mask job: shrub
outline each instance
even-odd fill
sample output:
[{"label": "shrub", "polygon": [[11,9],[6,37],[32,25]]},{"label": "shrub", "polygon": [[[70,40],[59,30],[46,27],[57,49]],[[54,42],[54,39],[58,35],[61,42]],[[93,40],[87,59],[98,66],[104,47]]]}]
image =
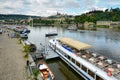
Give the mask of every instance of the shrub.
[{"label": "shrub", "polygon": [[25,45],[24,48],[24,52],[28,53],[29,51],[30,53],[30,49],[29,45]]},{"label": "shrub", "polygon": [[36,69],[34,69],[33,72],[34,76],[37,77],[39,73],[40,72]]}]

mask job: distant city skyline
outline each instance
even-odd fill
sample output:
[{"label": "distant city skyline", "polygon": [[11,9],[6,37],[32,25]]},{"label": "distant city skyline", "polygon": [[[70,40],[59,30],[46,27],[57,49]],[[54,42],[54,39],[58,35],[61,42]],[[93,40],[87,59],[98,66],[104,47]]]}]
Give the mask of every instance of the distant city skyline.
[{"label": "distant city skyline", "polygon": [[73,15],[80,15],[80,14],[94,10],[103,10],[113,8],[120,8],[120,0],[0,0],[0,14],[21,14],[26,15],[41,16],[45,16],[45,17],[57,14],[57,12],[64,14]]}]

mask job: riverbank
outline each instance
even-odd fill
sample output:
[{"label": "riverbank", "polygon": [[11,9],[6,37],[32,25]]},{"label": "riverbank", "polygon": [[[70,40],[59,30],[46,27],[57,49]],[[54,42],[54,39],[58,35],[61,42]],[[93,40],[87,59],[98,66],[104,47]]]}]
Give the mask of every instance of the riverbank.
[{"label": "riverbank", "polygon": [[25,53],[23,53],[23,49],[22,45],[19,44],[18,39],[14,38],[9,38],[7,34],[9,33],[6,33],[8,32],[4,33],[1,35],[0,36],[0,80],[27,80],[27,75],[25,67],[26,67],[26,61],[24,57]]}]

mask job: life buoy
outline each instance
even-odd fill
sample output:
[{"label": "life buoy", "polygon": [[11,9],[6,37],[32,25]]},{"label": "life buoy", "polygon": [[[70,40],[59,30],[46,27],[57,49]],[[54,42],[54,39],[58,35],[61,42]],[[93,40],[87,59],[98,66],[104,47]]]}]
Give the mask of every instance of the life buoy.
[{"label": "life buoy", "polygon": [[111,77],[112,76],[112,72],[111,71],[107,69],[107,71],[106,69],[107,75]]}]

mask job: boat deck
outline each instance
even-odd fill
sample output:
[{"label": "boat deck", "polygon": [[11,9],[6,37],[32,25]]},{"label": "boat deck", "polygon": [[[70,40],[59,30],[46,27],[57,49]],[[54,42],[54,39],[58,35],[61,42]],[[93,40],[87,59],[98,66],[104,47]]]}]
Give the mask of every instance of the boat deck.
[{"label": "boat deck", "polygon": [[[94,65],[98,67],[102,70],[106,72],[107,72],[108,69],[112,74],[113,76],[119,79],[120,79],[120,63],[117,62],[109,59],[104,56],[100,55],[98,55],[95,53],[87,51],[82,51],[78,53],[77,54],[78,56],[88,61]],[[75,55],[76,55],[76,54],[75,54]]]}]

